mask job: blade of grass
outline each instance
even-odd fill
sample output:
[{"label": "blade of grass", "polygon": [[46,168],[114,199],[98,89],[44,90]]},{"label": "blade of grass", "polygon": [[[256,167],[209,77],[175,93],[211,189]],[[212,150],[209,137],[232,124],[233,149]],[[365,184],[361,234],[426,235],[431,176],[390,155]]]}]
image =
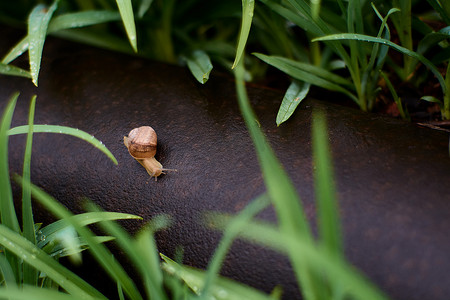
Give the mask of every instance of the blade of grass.
[{"label": "blade of grass", "polygon": [[145,285],[147,289],[147,295],[152,299],[168,299],[164,291],[163,276],[162,270],[160,264],[160,256],[159,258],[156,242],[154,238],[154,234],[155,228],[151,228],[154,226],[147,226],[147,229],[140,232],[136,239],[134,244],[140,255],[142,264],[142,269],[144,272],[143,276],[145,281]]},{"label": "blade of grass", "polygon": [[[88,213],[78,214],[71,217],[81,226],[85,226],[103,221],[111,220],[136,219],[141,220],[142,218],[138,216],[130,214],[114,212],[86,212]],[[56,233],[70,225],[64,220],[58,220],[44,227],[38,231],[38,237],[37,235],[38,242],[37,246],[40,248],[44,247],[49,241],[51,241]]]},{"label": "blade of grass", "polygon": [[131,45],[134,51],[137,52],[137,41],[135,23],[134,17],[131,0],[116,0],[117,5],[119,9],[120,14]]},{"label": "blade of grass", "polygon": [[[97,260],[114,280],[120,283],[127,295],[132,299],[142,299],[141,295],[132,280],[117,261],[113,257],[110,251],[102,244],[98,244],[95,239],[95,235],[87,228],[79,224],[76,219],[72,218],[73,214],[65,207],[43,191],[34,185],[31,185],[31,189],[33,197],[53,213],[56,217],[63,219],[75,228],[80,236],[89,244],[89,249]],[[15,175],[15,180],[22,183],[22,179]]]},{"label": "blade of grass", "polygon": [[356,40],[364,42],[368,42],[377,43],[381,44],[386,45],[394,49],[403,54],[408,55],[417,59],[430,69],[431,72],[435,75],[438,80],[440,84],[442,89],[445,90],[446,86],[444,79],[437,68],[434,66],[435,65],[423,56],[415,52],[411,51],[388,40],[381,38],[375,37],[359,34],[349,34],[345,33],[343,34],[335,34],[317,38],[313,39],[313,41],[320,41],[343,40]]},{"label": "blade of grass", "polygon": [[[36,100],[36,94],[31,99],[29,111],[28,125],[29,129],[27,133],[27,137],[23,165],[23,177],[26,182],[22,186],[22,216],[23,236],[31,242],[31,243],[36,244],[36,239],[34,222],[31,199],[31,192],[30,185],[26,183],[30,181],[30,173],[31,155],[33,136],[34,117]],[[35,286],[37,285],[38,271],[27,264],[23,264],[23,280],[24,284]]]},{"label": "blade of grass", "polygon": [[[24,285],[21,289],[13,289],[2,287],[0,287],[0,294],[4,297],[9,299],[22,300],[27,300],[31,299],[36,300],[80,300],[79,296],[66,294],[66,293],[46,288],[41,288]],[[94,299],[93,297],[89,299]]]},{"label": "blade of grass", "polygon": [[44,5],[39,5],[34,8],[30,14],[28,20],[28,31],[29,53],[30,71],[33,83],[38,87],[38,77],[41,63],[41,59],[48,26],[50,20],[55,10],[56,10],[58,1],[57,0],[48,8]]},{"label": "blade of grass", "polygon": [[244,229],[245,224],[250,220],[258,213],[268,206],[270,203],[270,199],[267,194],[263,194],[255,199],[240,212],[237,218],[235,218],[233,223],[230,223],[224,231],[223,236],[212,257],[208,265],[208,267],[203,285],[199,293],[203,298],[208,299],[211,294],[214,283],[217,278],[224,259],[234,240],[238,235],[239,232]]},{"label": "blade of grass", "polygon": [[[52,125],[34,125],[33,132],[36,133],[57,133],[69,135],[74,136],[89,143],[101,151],[117,165],[118,164],[117,160],[112,153],[108,150],[104,144],[93,136],[81,130],[69,127],[64,126]],[[28,125],[22,125],[24,126],[19,126],[12,128],[8,131],[8,135],[24,134],[28,132]]]},{"label": "blade of grass", "polygon": [[79,277],[67,269],[29,241],[10,229],[3,225],[0,225],[0,244],[7,249],[12,252],[24,261],[44,273],[58,284],[64,289],[75,296],[82,298],[96,297],[105,299],[99,292]]},{"label": "blade of grass", "polygon": [[[157,254],[156,246],[152,240],[153,231],[159,228],[163,228],[168,226],[168,218],[163,216],[158,219],[152,219],[154,226],[147,227],[147,230],[141,232],[137,241],[132,240],[129,234],[117,224],[106,220],[100,221],[100,226],[109,234],[115,237],[115,242],[122,248],[129,258],[138,269],[145,283],[149,298],[154,299],[167,299],[163,289],[162,280],[162,275],[159,269],[159,261]],[[88,201],[87,210],[95,212],[99,212],[99,208],[92,203]],[[145,249],[144,245],[151,248]]]},{"label": "blade of grass", "polygon": [[[216,281],[214,285],[211,289],[212,299],[236,300],[239,299],[261,299],[259,300],[269,299],[273,300],[273,298],[253,288],[223,277],[219,277]],[[163,269],[169,274],[177,277],[183,280],[192,290],[198,294],[205,279],[205,272],[191,267],[181,265],[162,254],[160,254],[165,263],[163,263]]]},{"label": "blade of grass", "polygon": [[119,13],[111,11],[105,11],[96,10],[92,11],[84,11],[72,13],[63,14],[56,17],[51,20],[48,26],[48,34],[58,31],[71,28],[75,28],[82,27],[114,21],[117,21],[121,19],[121,17]]},{"label": "blade of grass", "polygon": [[[29,46],[29,43],[28,36],[26,36],[9,51],[2,60],[3,65],[4,64],[8,64],[28,50]],[[29,76],[30,76],[31,79],[31,73]]]},{"label": "blade of grass", "polygon": [[332,255],[339,257],[344,257],[342,237],[339,214],[338,202],[336,198],[336,190],[333,177],[332,162],[330,156],[330,150],[328,142],[327,128],[325,118],[322,113],[314,113],[313,117],[312,132],[312,141],[314,168],[314,176],[318,223],[319,239],[322,246]]},{"label": "blade of grass", "polygon": [[277,126],[280,126],[280,124],[288,120],[294,112],[297,107],[301,102],[307,95],[310,88],[310,84],[303,82],[293,81],[290,85],[285,94],[279,109],[276,119]]},{"label": "blade of grass", "polygon": [[[338,284],[345,290],[345,294],[354,297],[348,297],[351,299],[371,300],[384,299],[388,299],[388,297],[346,261],[339,257],[332,255],[322,247],[317,247],[301,236],[288,234],[277,229],[274,225],[260,222],[252,222],[246,224],[246,230],[240,232],[239,237],[249,241],[275,250],[288,256],[290,249],[296,249],[300,261],[309,267],[321,271],[326,274],[328,279]],[[209,224],[215,228],[220,229],[224,229],[235,218],[222,214],[216,214]]]},{"label": "blade of grass", "polygon": [[355,95],[341,85],[352,84],[341,77],[318,67],[280,57],[276,56],[268,56],[258,53],[254,53],[255,56],[280,70],[298,80],[306,82],[326,89],[343,93],[349,97],[359,105],[359,102]]},{"label": "blade of grass", "polygon": [[10,228],[16,232],[20,232],[20,229],[14,207],[9,171],[8,162],[8,136],[7,132],[10,127],[13,114],[19,93],[15,93],[10,99],[3,113],[0,125],[0,215],[2,224]]},{"label": "blade of grass", "polygon": [[[295,189],[289,178],[283,169],[259,128],[256,122],[256,118],[251,108],[244,83],[244,77],[245,71],[242,61],[235,70],[236,86],[239,106],[247,127],[256,149],[257,155],[262,171],[265,184],[269,195],[272,200],[280,225],[281,231],[296,236],[302,236],[307,242],[312,243],[312,236],[310,228],[302,207],[301,202]],[[318,292],[313,276],[310,270],[301,263],[297,250],[293,248],[289,248],[289,257],[296,273],[299,286],[301,286],[303,295],[305,299],[314,299]]]},{"label": "blade of grass", "polygon": [[8,288],[17,288],[16,279],[14,275],[14,273],[11,267],[11,266],[3,253],[0,253],[0,270],[1,274],[0,278],[0,282],[2,282],[2,285],[6,286]]},{"label": "blade of grass", "polygon": [[191,55],[184,57],[191,72],[199,83],[203,84],[208,81],[210,72],[213,68],[209,57],[204,51],[200,50],[194,50]]},{"label": "blade of grass", "polygon": [[[119,13],[110,11],[85,11],[81,12],[69,13],[57,16],[50,21],[48,25],[47,34],[49,34],[68,29],[88,26],[107,22],[120,20],[121,18]],[[29,49],[29,41],[28,36],[26,36],[9,51],[2,61],[4,64],[8,64]],[[28,75],[23,75],[23,76],[32,78],[28,71]],[[16,75],[15,73],[10,75]]]},{"label": "blade of grass", "polygon": [[244,52],[245,46],[247,42],[253,18],[255,2],[254,0],[242,0],[242,15],[241,26],[238,43],[234,62],[231,69],[233,69],[238,65]]},{"label": "blade of grass", "polygon": [[0,63],[0,74],[10,75],[14,76],[18,76],[22,77],[31,78],[31,74],[27,71],[18,67],[12,65],[8,65],[4,63]]},{"label": "blade of grass", "polygon": [[153,1],[154,0],[142,0],[138,10],[138,18],[142,18],[148,10],[150,7]]},{"label": "blade of grass", "polygon": [[389,90],[397,107],[401,117],[404,119],[409,119],[409,117],[407,113],[404,109],[400,98],[397,93],[389,78],[384,72],[380,72],[380,74],[383,78],[384,79]]}]

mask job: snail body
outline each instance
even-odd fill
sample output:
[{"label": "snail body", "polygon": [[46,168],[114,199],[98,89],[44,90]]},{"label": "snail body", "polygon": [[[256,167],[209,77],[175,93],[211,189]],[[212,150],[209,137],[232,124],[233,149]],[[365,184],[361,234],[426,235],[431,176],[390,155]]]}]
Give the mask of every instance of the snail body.
[{"label": "snail body", "polygon": [[141,126],[130,131],[128,137],[124,136],[124,143],[128,150],[131,156],[137,160],[146,170],[151,177],[155,177],[155,182],[158,176],[165,174],[164,171],[177,171],[172,169],[164,169],[161,163],[155,159],[155,157],[157,146],[157,136],[155,131],[152,127],[148,126]]}]

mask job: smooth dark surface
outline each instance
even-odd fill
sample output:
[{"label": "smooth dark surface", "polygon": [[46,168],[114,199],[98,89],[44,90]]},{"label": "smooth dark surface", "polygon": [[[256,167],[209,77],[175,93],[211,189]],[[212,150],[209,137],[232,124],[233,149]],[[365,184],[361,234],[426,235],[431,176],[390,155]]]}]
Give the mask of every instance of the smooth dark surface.
[{"label": "smooth dark surface", "polygon": [[[13,121],[13,126],[26,124],[29,100],[33,94],[38,94],[35,123],[71,126],[88,132],[102,141],[117,158],[119,165],[115,166],[107,157],[87,143],[72,137],[53,134],[36,134],[34,138],[32,164],[32,180],[75,212],[81,212],[82,197],[90,198],[106,210],[139,214],[146,221],[156,214],[165,213],[173,216],[173,227],[157,235],[160,251],[172,257],[177,246],[184,247],[184,262],[197,267],[205,267],[220,238],[220,234],[205,228],[200,221],[203,212],[214,211],[236,213],[265,189],[253,146],[237,106],[234,84],[231,78],[212,72],[212,79],[204,86],[197,83],[186,69],[147,61],[49,38],[45,46],[38,89],[27,79],[0,76],[0,112],[14,91],[21,91]],[[412,124],[310,99],[302,103],[292,120],[277,128],[275,122],[276,113],[283,94],[263,87],[248,87],[249,95],[262,127],[275,151],[298,190],[309,218],[314,219],[314,204],[310,136],[311,110],[315,107],[326,111],[338,187],[347,258],[394,299],[446,299],[450,293],[450,240],[447,235],[450,225],[450,160],[448,156],[448,134],[419,127]],[[261,247],[236,240],[221,273],[269,292],[280,283],[287,299],[300,298],[286,257]],[[132,128],[150,124],[158,133],[158,151],[156,157],[166,168],[175,168],[179,171],[160,177],[156,183],[129,154],[122,139]],[[10,140],[10,171],[21,173],[25,136],[12,136]],[[137,221],[123,223],[133,233],[144,223]],[[36,213],[36,221],[50,220],[50,216],[40,208]],[[275,222],[274,210],[268,209],[259,216]],[[1,41],[3,52],[14,44]]]}]

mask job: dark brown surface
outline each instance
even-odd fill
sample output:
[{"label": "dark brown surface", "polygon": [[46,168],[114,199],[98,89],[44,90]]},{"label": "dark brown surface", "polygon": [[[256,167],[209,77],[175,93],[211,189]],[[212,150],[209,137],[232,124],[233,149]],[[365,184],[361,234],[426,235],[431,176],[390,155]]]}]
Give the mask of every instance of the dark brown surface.
[{"label": "dark brown surface", "polygon": [[[231,79],[212,73],[212,79],[204,86],[198,85],[186,69],[160,64],[51,39],[46,44],[38,88],[34,88],[28,79],[0,76],[0,112],[13,91],[21,91],[12,125],[26,124],[30,95],[38,94],[35,124],[67,125],[86,131],[98,138],[111,150],[119,162],[117,167],[99,151],[88,144],[73,137],[51,134],[35,134],[32,161],[32,180],[75,212],[81,212],[81,197],[88,197],[107,210],[139,214],[146,221],[156,214],[165,213],[173,216],[174,222],[170,229],[157,235],[160,252],[173,256],[176,246],[184,247],[185,263],[199,267],[205,267],[221,235],[204,228],[199,220],[204,211],[238,212],[251,200],[265,190],[253,146],[237,107],[234,85]],[[274,119],[283,94],[268,89],[251,87],[249,94],[263,130],[298,190],[309,218],[314,219],[314,209],[310,138],[310,117],[313,106],[324,109],[327,115],[339,194],[347,257],[372,280],[395,299],[447,299],[450,292],[450,240],[447,235],[450,225],[450,161],[448,155],[448,134],[418,127],[411,124],[310,99],[301,105],[292,120],[277,128]],[[222,273],[268,292],[278,284],[282,284],[286,298],[299,298],[287,260],[279,254],[237,240],[224,265]],[[166,168],[177,168],[178,172],[162,176],[155,183],[129,154],[122,139],[132,128],[150,124],[158,133],[158,151],[156,157]],[[13,136],[10,140],[10,172],[21,172],[25,137]],[[143,222],[132,221],[124,223],[130,231],[135,231]],[[275,221],[273,209],[268,209],[260,217]],[[40,209],[36,214],[36,221],[48,220],[49,216]],[[12,46],[2,41],[3,49]]]}]

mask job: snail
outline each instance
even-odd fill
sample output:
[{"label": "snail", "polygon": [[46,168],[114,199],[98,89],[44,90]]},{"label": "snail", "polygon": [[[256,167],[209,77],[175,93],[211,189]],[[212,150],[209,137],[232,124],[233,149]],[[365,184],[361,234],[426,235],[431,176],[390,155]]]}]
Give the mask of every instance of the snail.
[{"label": "snail", "polygon": [[147,171],[151,177],[155,177],[155,182],[158,176],[165,174],[164,171],[177,171],[173,169],[164,169],[161,163],[156,160],[155,158],[157,143],[157,136],[155,131],[152,127],[148,126],[142,126],[129,131],[128,137],[124,136],[124,143],[128,150],[131,156],[137,160]]}]

